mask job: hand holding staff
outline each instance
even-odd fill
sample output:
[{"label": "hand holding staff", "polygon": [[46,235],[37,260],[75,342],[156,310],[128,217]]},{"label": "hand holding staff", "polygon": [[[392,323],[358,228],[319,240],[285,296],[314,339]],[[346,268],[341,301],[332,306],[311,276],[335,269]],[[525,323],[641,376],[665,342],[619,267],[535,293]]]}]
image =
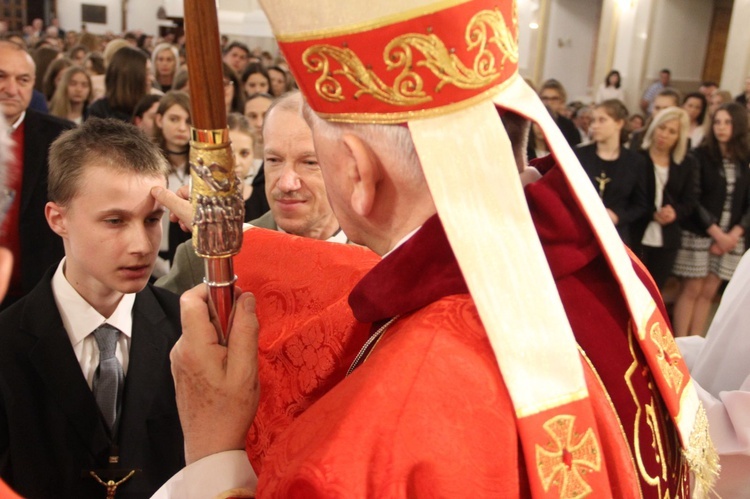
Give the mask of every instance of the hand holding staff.
[{"label": "hand holding staff", "polygon": [[235,299],[233,286],[236,279],[233,270],[232,256],[238,253],[242,243],[242,224],[244,220],[244,207],[239,180],[234,173],[234,164],[226,121],[223,87],[223,76],[216,6],[214,1],[198,0],[185,0],[185,29],[193,125],[191,132],[190,168],[191,172],[191,200],[193,208],[193,243],[197,254],[204,258],[206,273],[205,281],[209,288],[209,304],[221,344],[226,344]]}]

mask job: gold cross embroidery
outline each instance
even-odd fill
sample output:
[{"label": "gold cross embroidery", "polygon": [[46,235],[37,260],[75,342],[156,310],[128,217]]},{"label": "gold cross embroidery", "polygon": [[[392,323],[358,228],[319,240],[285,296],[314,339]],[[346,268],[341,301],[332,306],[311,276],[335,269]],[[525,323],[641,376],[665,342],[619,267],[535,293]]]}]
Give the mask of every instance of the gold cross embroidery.
[{"label": "gold cross embroidery", "polygon": [[588,428],[582,435],[574,430],[576,416],[568,415],[560,415],[549,420],[543,426],[546,431],[552,438],[545,447],[536,445],[536,457],[537,471],[542,481],[543,486],[546,493],[554,485],[560,489],[559,495],[560,499],[576,499],[585,497],[593,491],[585,479],[585,475],[590,472],[601,471],[601,455],[596,437],[592,428]]},{"label": "gold cross embroidery", "polygon": [[657,349],[656,359],[660,370],[669,387],[679,393],[684,376],[678,366],[678,359],[681,358],[680,352],[673,337],[670,335],[668,330],[663,330],[660,322],[655,322],[650,329],[650,338]]},{"label": "gold cross embroidery", "polygon": [[598,184],[598,191],[600,198],[604,199],[603,198],[606,186],[612,179],[608,177],[604,171],[602,171],[599,176],[594,179]]}]

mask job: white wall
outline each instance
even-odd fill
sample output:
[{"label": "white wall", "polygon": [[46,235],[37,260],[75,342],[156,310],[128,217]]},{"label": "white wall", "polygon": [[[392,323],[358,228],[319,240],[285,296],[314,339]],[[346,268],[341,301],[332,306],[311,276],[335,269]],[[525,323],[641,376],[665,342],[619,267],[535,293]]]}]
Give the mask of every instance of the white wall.
[{"label": "white wall", "polygon": [[590,93],[589,83],[592,75],[596,46],[596,40],[601,12],[601,0],[553,0],[550,8],[544,64],[540,83],[547,78],[556,78],[565,86],[569,100],[577,99]]},{"label": "white wall", "polygon": [[736,95],[744,91],[744,84],[746,77],[750,76],[750,30],[747,25],[750,20],[750,0],[735,0],[730,24],[720,87],[727,90]]},{"label": "white wall", "polygon": [[112,32],[117,33],[121,32],[121,0],[83,0],[57,0],[57,8],[60,24],[63,29],[79,31],[81,27],[81,3],[103,6],[107,7],[107,23],[103,24],[87,23],[87,30],[92,33],[97,34],[103,34],[107,32]]},{"label": "white wall", "polygon": [[656,5],[648,50],[648,59],[645,66],[646,71],[644,85],[658,77],[658,72],[663,68],[669,68],[676,86],[683,87],[694,85],[692,88],[697,90],[701,80],[713,11],[713,0],[659,0]]}]

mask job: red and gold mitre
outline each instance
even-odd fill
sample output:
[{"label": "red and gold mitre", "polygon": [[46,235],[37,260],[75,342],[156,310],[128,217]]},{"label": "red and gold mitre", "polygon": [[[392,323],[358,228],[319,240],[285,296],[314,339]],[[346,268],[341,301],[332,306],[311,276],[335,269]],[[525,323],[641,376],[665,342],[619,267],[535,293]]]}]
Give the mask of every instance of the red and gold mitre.
[{"label": "red and gold mitre", "polygon": [[605,462],[597,459],[587,465],[574,490],[562,490],[573,482],[550,479],[543,469],[567,466],[565,449],[550,444],[550,436],[577,435],[589,456],[601,455],[601,446],[574,335],[564,310],[525,199],[511,144],[497,110],[511,110],[539,124],[604,252],[612,270],[621,285],[644,352],[681,439],[684,452],[695,468],[700,467],[706,431],[695,389],[654,300],[633,269],[632,262],[583,169],[541,101],[518,74],[518,16],[514,0],[381,0],[364,4],[350,0],[260,0],[292,72],[310,107],[325,120],[352,123],[407,124],[437,210],[485,327],[515,409],[533,497],[606,497],[610,494]]}]

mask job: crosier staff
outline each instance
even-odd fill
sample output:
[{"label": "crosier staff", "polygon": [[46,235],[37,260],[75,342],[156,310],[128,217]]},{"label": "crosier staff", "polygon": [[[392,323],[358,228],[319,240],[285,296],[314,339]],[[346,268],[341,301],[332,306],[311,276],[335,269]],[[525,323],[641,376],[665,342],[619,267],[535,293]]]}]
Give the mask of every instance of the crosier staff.
[{"label": "crosier staff", "polygon": [[234,285],[235,279],[232,256],[238,253],[242,243],[242,224],[244,220],[244,209],[239,180],[234,172],[234,159],[230,148],[223,89],[223,75],[216,5],[214,0],[184,0],[186,46],[192,113],[190,161],[191,179],[191,199],[193,210],[192,241],[197,254],[204,259],[206,277],[204,281],[209,287],[209,304],[221,345],[226,343],[235,302]]}]

